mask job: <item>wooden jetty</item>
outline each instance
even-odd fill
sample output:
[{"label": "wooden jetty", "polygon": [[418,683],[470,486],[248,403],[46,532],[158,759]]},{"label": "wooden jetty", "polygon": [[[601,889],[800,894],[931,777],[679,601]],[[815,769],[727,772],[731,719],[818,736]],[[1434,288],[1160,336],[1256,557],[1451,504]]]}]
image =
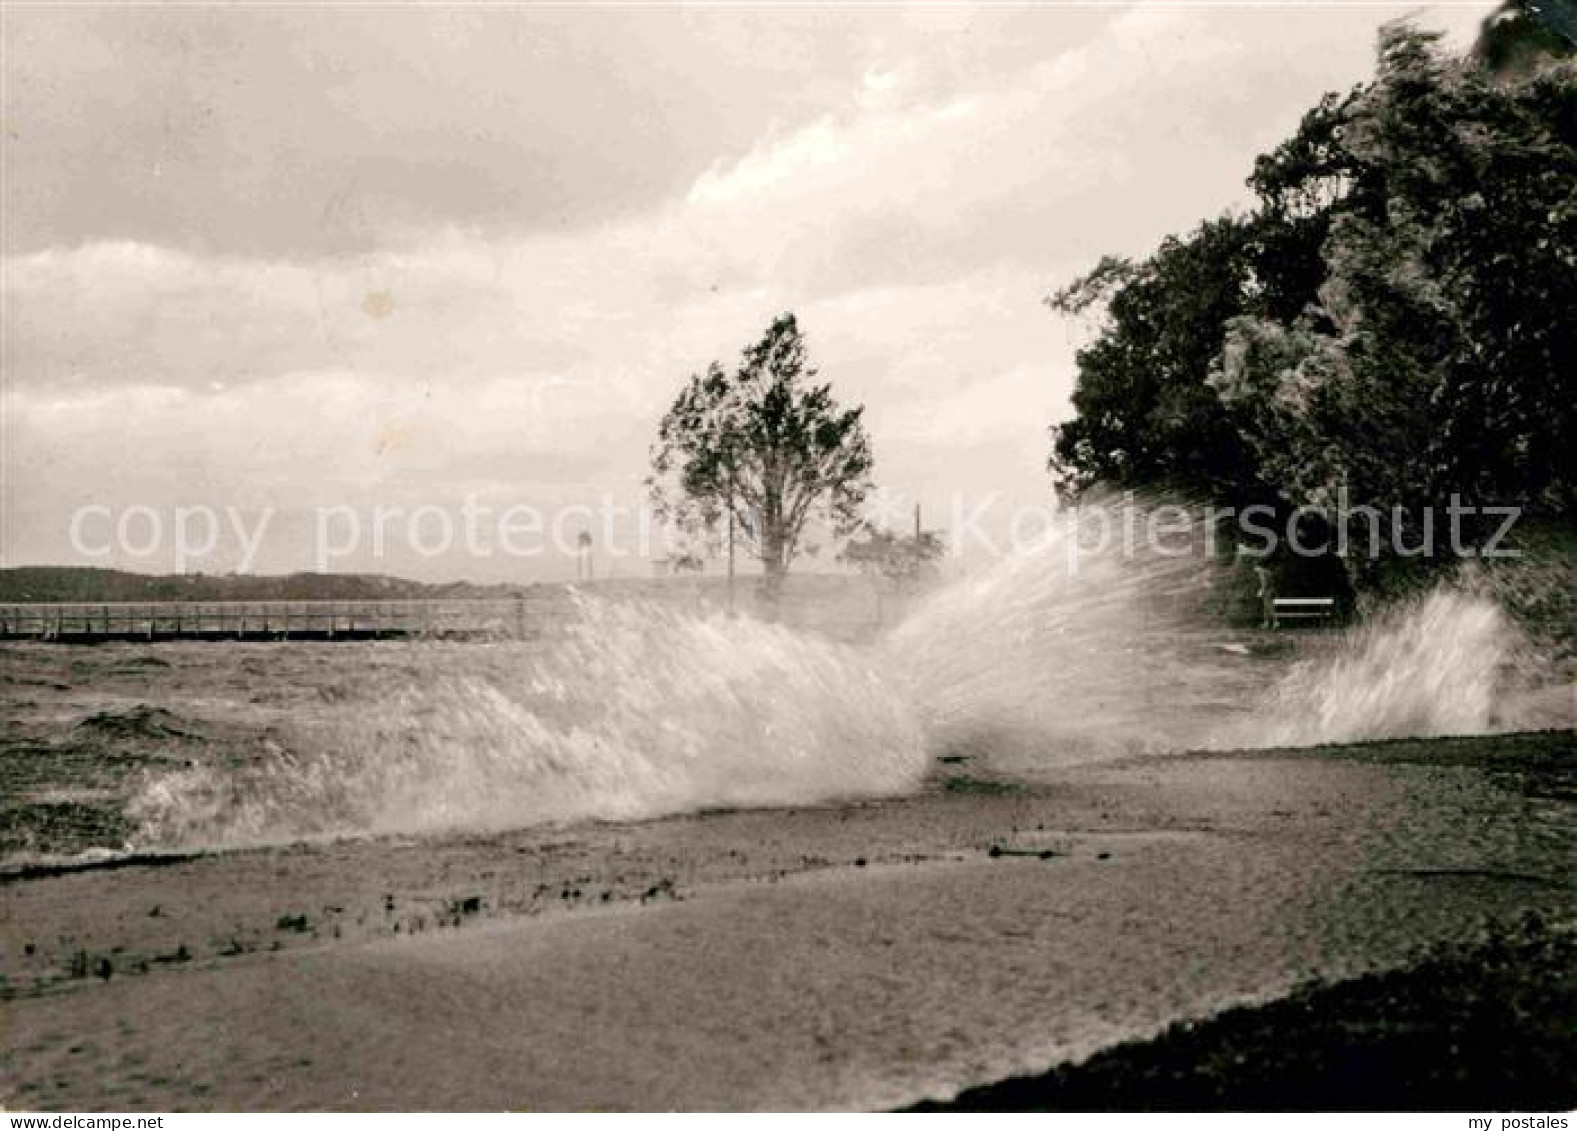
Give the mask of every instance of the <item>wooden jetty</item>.
[{"label": "wooden jetty", "polygon": [[449,600],[327,600],[10,603],[0,604],[0,640],[28,639],[83,643],[123,640],[310,640],[333,641],[429,637],[529,636],[524,599]]}]

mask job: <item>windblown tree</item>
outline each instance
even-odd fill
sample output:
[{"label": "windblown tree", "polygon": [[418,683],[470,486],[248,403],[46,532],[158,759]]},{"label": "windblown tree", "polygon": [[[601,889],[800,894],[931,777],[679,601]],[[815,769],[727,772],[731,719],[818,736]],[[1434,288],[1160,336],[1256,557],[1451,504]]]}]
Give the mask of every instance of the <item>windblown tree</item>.
[{"label": "windblown tree", "polygon": [[933,531],[918,531],[912,535],[903,535],[870,523],[864,523],[859,536],[849,541],[839,556],[839,560],[852,565],[866,576],[882,578],[897,588],[911,587],[937,575],[939,562],[947,550],[941,535]]},{"label": "windblown tree", "polygon": [[1577,43],[1577,11],[1568,0],[1507,0],[1484,22],[1473,53],[1493,73],[1502,77],[1526,77],[1548,63],[1571,55],[1573,43]]},{"label": "windblown tree", "polygon": [[[1574,104],[1571,70],[1498,84],[1480,65],[1440,55],[1431,35],[1398,25],[1382,31],[1379,78],[1345,105],[1340,133],[1345,190],[1328,210],[1323,277],[1305,310],[1291,318],[1246,313],[1229,321],[1223,350],[1210,380],[1269,479],[1290,498],[1332,506],[1339,491],[1386,514],[1417,514],[1456,493],[1469,506],[1509,504],[1554,512],[1569,511],[1575,486],[1569,441],[1577,395],[1577,152],[1569,135]],[[1399,530],[1412,545],[1429,532]]]},{"label": "windblown tree", "polygon": [[1251,465],[1216,395],[1203,383],[1211,360],[1220,347],[1227,319],[1244,312],[1250,234],[1244,224],[1225,218],[1203,224],[1186,238],[1169,237],[1152,257],[1139,263],[1107,257],[1091,272],[1045,300],[1059,314],[1080,315],[1100,309],[1105,324],[1098,339],[1078,353],[1079,381],[1073,396],[1077,417],[1054,431],[1053,468],[1074,492],[1098,482],[1119,486],[1153,486],[1164,483],[1218,490],[1251,477]]},{"label": "windblown tree", "polygon": [[692,376],[663,417],[651,455],[652,472],[647,485],[660,515],[691,536],[714,538],[727,522],[761,561],[769,581],[781,580],[801,545],[801,537],[812,517],[818,517],[841,535],[857,526],[860,508],[871,486],[872,448],[862,421],[863,407],[841,408],[809,362],[805,340],[792,313],[776,318],[760,340],[743,351],[739,365],[730,372],[714,361],[705,373]]},{"label": "windblown tree", "polygon": [[[1075,492],[1095,482],[1140,486],[1182,484],[1241,505],[1271,499],[1286,507],[1346,502],[1407,515],[1444,507],[1452,493],[1470,505],[1516,505],[1558,516],[1571,514],[1577,477],[1570,441],[1577,386],[1577,76],[1568,42],[1523,27],[1538,14],[1538,2],[1510,3],[1487,27],[1474,57],[1443,54],[1434,36],[1402,23],[1383,28],[1375,81],[1344,95],[1329,95],[1306,115],[1294,136],[1258,160],[1249,182],[1259,201],[1252,212],[1207,223],[1140,262],[1109,260],[1047,301],[1061,313],[1105,312],[1101,336],[1080,353],[1075,419],[1056,430],[1051,466]],[[1401,530],[1407,545],[1418,546],[1425,530]]]}]

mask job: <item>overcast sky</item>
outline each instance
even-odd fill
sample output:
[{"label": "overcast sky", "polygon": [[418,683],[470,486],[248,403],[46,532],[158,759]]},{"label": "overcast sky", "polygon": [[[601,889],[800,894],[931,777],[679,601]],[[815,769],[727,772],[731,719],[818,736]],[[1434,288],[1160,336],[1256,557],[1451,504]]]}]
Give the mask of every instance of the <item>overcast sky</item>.
[{"label": "overcast sky", "polygon": [[[570,507],[636,504],[656,421],[686,374],[736,356],[780,310],[796,311],[822,372],[845,402],[865,403],[886,502],[923,500],[929,526],[975,515],[980,531],[1001,533],[1014,508],[1046,501],[1045,425],[1066,415],[1078,337],[1040,299],[1106,252],[1142,254],[1164,236],[1242,202],[1253,157],[1286,135],[1317,96],[1369,76],[1377,25],[1406,13],[1466,44],[1490,4],[1254,6],[431,8],[426,7],[4,8],[4,222],[3,563],[53,562],[170,571],[173,507],[233,508],[246,529],[275,509],[250,568],[264,573],[313,567],[319,520],[339,547],[359,522],[363,545],[328,564],[425,578],[572,576],[566,559],[499,546],[495,517],[507,506],[532,505],[568,533],[587,525]],[[467,499],[478,530],[473,546],[430,557],[438,520],[417,533],[393,517],[375,561],[367,528],[372,507],[441,508],[458,528]],[[127,507],[152,507],[168,527],[155,552],[85,556],[71,545],[71,519],[87,505],[78,543],[110,546]],[[242,552],[227,526],[211,554],[183,564],[212,573],[236,567]],[[151,541],[143,510],[125,526],[134,550]]]}]

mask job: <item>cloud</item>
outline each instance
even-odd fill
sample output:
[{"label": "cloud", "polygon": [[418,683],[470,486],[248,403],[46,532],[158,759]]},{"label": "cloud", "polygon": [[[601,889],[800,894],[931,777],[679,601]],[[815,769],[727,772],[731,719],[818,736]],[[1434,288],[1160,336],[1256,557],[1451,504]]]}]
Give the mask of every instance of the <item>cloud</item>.
[{"label": "cloud", "polygon": [[7,252],[96,240],[133,239],[212,253],[308,256],[373,250],[450,221],[499,234],[561,230],[639,211],[683,191],[720,153],[748,149],[780,116],[796,121],[826,105],[846,73],[858,72],[861,14],[509,7],[79,7],[6,7]]},{"label": "cloud", "polygon": [[1067,406],[1074,346],[1038,299],[1106,251],[1134,254],[1240,199],[1253,155],[1282,138],[1319,94],[1368,75],[1377,10],[1139,7],[1127,9],[797,9],[531,10],[178,9],[4,14],[8,36],[4,389],[5,555],[30,561],[58,550],[61,515],[83,500],[263,500],[299,508],[351,498],[441,502],[470,492],[571,502],[613,491],[634,499],[653,426],[680,381],[716,357],[728,362],[780,310],[798,311],[823,374],[846,401],[866,404],[884,484],[931,500],[959,490],[1044,497],[1044,427]]}]

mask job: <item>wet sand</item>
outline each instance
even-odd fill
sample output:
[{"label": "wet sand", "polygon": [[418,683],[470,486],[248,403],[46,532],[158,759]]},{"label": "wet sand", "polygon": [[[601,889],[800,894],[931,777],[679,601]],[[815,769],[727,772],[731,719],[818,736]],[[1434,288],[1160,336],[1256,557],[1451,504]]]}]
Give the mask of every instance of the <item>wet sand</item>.
[{"label": "wet sand", "polygon": [[1537,914],[1560,929],[1577,921],[1574,739],[1567,732],[1306,751],[1162,757],[1069,768],[1032,787],[969,776],[968,763],[942,766],[924,794],[888,802],[740,812],[452,838],[379,839],[234,852],[57,873],[12,867],[0,889],[5,913],[0,948],[0,1101],[10,1108],[877,1108],[903,1105],[1064,1063],[1235,1006],[1276,1000],[1312,978],[1334,981],[1413,966],[1440,943],[1478,944]]},{"label": "wet sand", "polygon": [[1577,933],[1552,929],[1531,913],[1523,923],[1480,945],[1447,948],[1410,968],[1367,975],[1331,986],[1314,983],[1270,1004],[1235,1008],[1201,1023],[1179,1022],[1156,1039],[1120,1044],[1083,1062],[967,1090],[950,1102],[916,1104],[916,1110],[1329,1111],[1336,1096],[1346,1108],[1364,1111],[1571,1111],[1577,1101]]}]

